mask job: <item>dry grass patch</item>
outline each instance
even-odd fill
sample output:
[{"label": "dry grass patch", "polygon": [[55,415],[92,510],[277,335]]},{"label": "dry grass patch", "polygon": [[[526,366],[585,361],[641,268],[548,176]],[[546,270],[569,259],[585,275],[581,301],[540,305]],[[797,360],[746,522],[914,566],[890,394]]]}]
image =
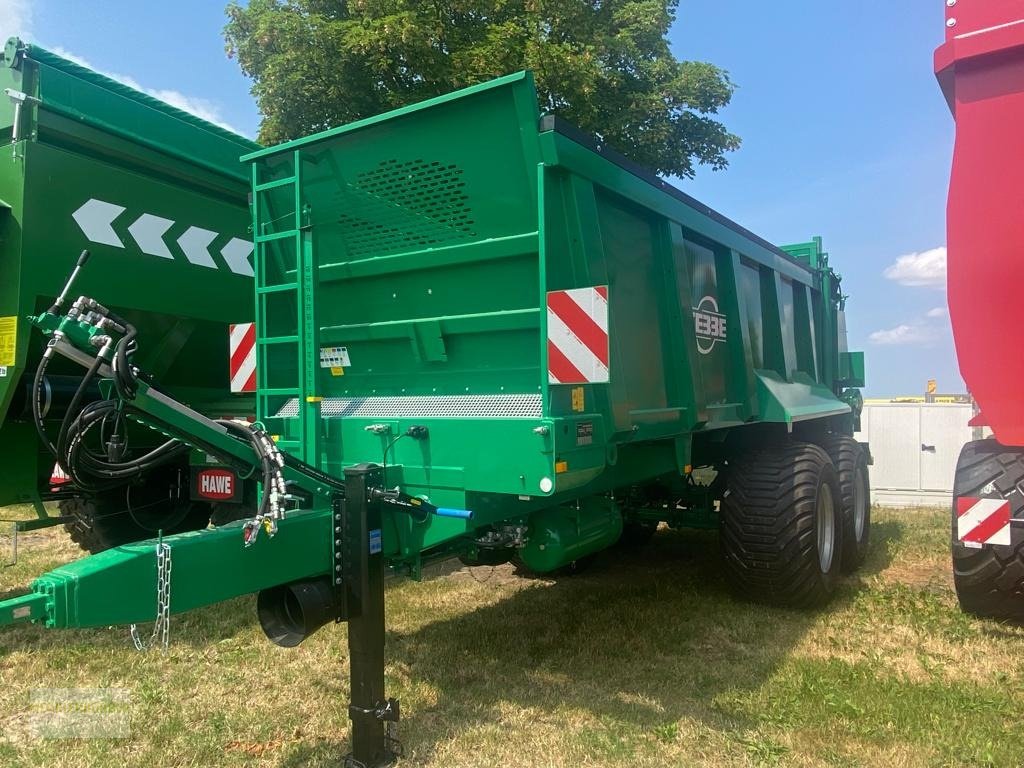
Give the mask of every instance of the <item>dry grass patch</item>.
[{"label": "dry grass patch", "polygon": [[[525,579],[507,567],[454,570],[424,584],[394,583],[388,588],[388,687],[403,703],[402,737],[408,766],[821,766],[1024,765],[1024,726],[1017,715],[1024,704],[1024,631],[967,618],[958,611],[947,574],[948,512],[929,510],[875,510],[876,541],[863,571],[845,580],[831,610],[807,614],[737,602],[725,586],[714,534],[662,531],[642,551],[604,555],[589,571],[568,579]],[[123,628],[58,633],[27,626],[0,631],[0,765],[120,768],[127,765],[334,766],[348,746],[346,633],[343,627],[327,628],[290,652],[267,644],[255,622],[251,596],[173,619],[170,653],[137,654]],[[46,686],[115,686],[130,691],[130,739],[63,741],[32,736],[30,692]],[[0,572],[0,593],[14,593],[38,573],[76,555],[59,529],[24,539],[19,565]]]}]

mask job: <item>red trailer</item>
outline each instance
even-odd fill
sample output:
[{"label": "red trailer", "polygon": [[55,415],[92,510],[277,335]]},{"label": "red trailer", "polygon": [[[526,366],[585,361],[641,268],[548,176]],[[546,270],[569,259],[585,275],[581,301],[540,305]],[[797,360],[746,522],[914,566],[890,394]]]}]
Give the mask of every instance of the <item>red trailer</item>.
[{"label": "red trailer", "polygon": [[956,590],[963,609],[977,615],[1024,621],[1024,393],[1024,352],[1014,340],[1021,327],[1024,305],[1024,0],[946,0],[946,40],[935,52],[935,71],[957,125],[947,210],[948,300],[960,370],[980,409],[971,425],[990,427],[994,437],[968,443],[961,452],[955,477],[952,522],[952,555]]}]

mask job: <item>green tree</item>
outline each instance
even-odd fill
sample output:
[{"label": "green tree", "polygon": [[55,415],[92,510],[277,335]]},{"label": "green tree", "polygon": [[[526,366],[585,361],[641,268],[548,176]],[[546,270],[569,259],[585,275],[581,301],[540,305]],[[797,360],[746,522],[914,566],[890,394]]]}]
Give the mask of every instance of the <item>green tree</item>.
[{"label": "green tree", "polygon": [[666,36],[674,18],[678,0],[250,0],[246,7],[235,1],[227,7],[226,48],[253,80],[253,92],[263,116],[259,139],[266,144],[275,143],[386,111],[522,69],[533,70],[543,109],[557,114],[641,164],[662,173],[692,178],[697,163],[720,169],[727,165],[726,153],[739,147],[739,139],[711,116],[730,101],[734,87],[725,71],[706,62],[680,61],[671,53]]}]

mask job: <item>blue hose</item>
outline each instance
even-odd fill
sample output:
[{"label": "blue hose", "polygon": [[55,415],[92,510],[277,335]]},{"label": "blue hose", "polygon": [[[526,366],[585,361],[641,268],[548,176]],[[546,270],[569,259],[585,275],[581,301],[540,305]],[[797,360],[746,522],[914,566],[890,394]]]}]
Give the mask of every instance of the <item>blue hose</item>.
[{"label": "blue hose", "polygon": [[447,517],[468,520],[472,519],[473,515],[472,511],[468,510],[449,508],[436,508],[434,514],[441,517]]}]

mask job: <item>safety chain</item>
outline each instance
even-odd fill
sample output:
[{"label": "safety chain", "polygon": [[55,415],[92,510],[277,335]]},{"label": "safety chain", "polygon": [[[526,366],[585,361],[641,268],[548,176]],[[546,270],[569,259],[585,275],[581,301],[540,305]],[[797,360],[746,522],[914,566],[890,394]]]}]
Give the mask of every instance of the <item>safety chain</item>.
[{"label": "safety chain", "polygon": [[153,648],[158,639],[162,646],[163,651],[167,651],[169,643],[171,584],[171,572],[172,566],[170,546],[161,540],[156,544],[157,573],[156,618],[152,634],[147,642],[143,642],[138,632],[137,625],[133,623],[130,627],[130,635],[135,647],[139,651],[145,651]]}]

